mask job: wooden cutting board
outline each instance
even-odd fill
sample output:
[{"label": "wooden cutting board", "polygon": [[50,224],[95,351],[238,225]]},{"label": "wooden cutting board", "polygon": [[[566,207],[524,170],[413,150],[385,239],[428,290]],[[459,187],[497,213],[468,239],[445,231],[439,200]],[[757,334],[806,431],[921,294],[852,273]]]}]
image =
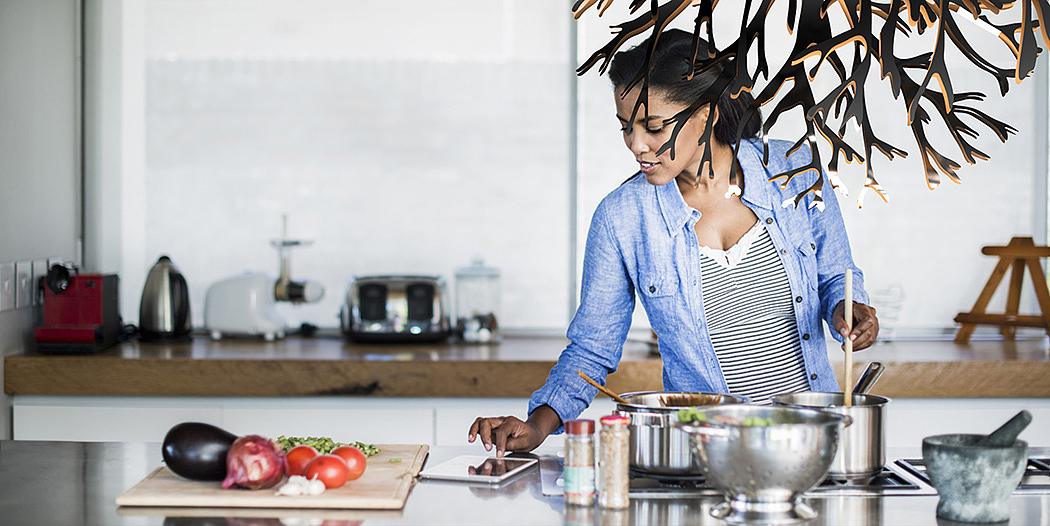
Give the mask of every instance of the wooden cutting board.
[{"label": "wooden cutting board", "polygon": [[[429,450],[429,446],[413,444],[378,445],[382,452],[368,458],[366,471],[360,478],[339,488],[329,489],[320,495],[308,496],[279,496],[275,494],[280,485],[265,490],[223,489],[220,482],[193,481],[180,477],[164,466],[158,468],[136,485],[115,499],[118,506],[136,506],[258,508],[328,508],[351,509],[402,509]],[[390,462],[399,458],[401,462]]]}]

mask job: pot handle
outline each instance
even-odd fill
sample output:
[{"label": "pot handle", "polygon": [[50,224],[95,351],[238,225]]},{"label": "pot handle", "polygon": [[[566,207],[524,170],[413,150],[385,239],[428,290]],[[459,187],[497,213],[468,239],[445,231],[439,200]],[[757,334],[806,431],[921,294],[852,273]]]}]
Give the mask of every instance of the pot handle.
[{"label": "pot handle", "polygon": [[842,416],[843,420],[841,421],[843,425],[841,426],[844,428],[851,426],[854,420],[851,416],[843,414],[839,416]]}]

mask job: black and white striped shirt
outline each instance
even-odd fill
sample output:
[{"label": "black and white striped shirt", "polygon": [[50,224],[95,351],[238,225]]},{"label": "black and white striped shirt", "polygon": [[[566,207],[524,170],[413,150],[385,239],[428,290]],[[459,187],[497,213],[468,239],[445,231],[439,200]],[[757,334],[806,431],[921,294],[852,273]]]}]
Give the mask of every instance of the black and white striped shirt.
[{"label": "black and white striped shirt", "polygon": [[809,391],[788,279],[769,234],[761,223],[757,223],[729,252],[702,247],[701,272],[703,302],[709,335],[728,386],[730,393],[748,397],[754,403],[767,404],[773,394]]}]

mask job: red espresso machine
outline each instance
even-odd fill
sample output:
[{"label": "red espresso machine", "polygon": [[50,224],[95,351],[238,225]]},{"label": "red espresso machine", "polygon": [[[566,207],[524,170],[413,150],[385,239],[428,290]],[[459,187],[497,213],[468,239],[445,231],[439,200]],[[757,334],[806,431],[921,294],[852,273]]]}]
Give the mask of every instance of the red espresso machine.
[{"label": "red espresso machine", "polygon": [[63,265],[52,265],[45,278],[44,295],[44,317],[42,326],[35,328],[35,338],[39,352],[52,354],[65,353],[92,353],[101,351],[118,343],[121,329],[121,318],[119,311],[118,275],[114,274],[76,274],[75,270]]}]

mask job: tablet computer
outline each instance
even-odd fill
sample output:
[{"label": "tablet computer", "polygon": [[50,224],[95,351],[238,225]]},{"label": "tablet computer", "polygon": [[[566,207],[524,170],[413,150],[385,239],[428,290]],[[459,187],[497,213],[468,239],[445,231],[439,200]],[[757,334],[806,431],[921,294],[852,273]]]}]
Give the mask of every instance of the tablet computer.
[{"label": "tablet computer", "polygon": [[507,480],[525,471],[538,462],[535,458],[528,458],[506,457],[500,458],[472,455],[461,455],[443,463],[427,468],[420,472],[420,477],[425,479],[444,480],[497,484]]}]

